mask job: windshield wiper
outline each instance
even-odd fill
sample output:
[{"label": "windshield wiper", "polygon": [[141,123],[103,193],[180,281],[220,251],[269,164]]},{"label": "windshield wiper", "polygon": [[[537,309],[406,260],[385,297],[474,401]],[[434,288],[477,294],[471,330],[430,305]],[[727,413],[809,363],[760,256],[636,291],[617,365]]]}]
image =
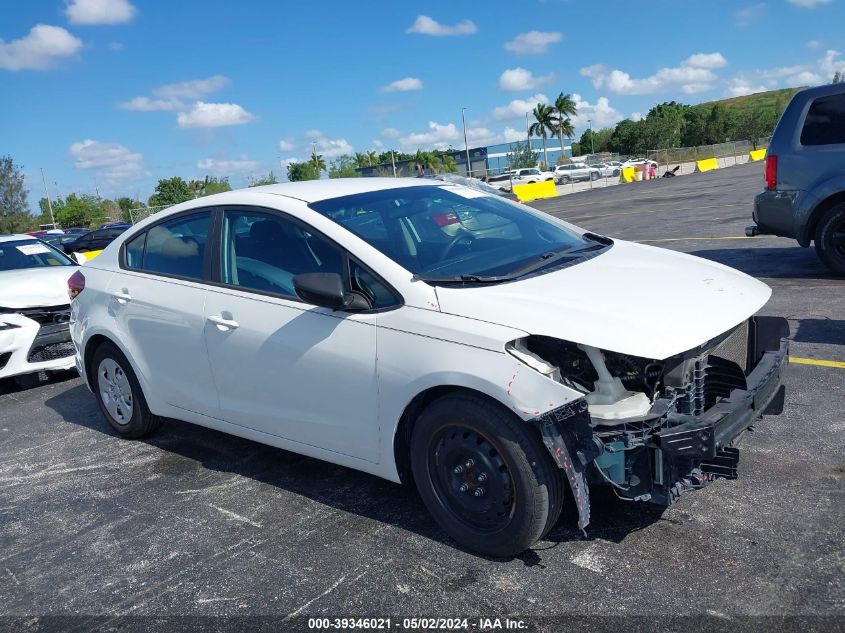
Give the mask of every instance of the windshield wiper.
[{"label": "windshield wiper", "polygon": [[547,252],[519,267],[508,274],[509,278],[513,278],[525,275],[550,265],[562,259],[580,254],[589,251],[604,248],[607,244],[600,243],[596,243],[585,246],[574,247],[557,251]]},{"label": "windshield wiper", "polygon": [[510,275],[496,276],[484,276],[469,274],[449,276],[436,276],[420,274],[414,274],[411,280],[417,280],[435,283],[497,283],[514,278]]}]

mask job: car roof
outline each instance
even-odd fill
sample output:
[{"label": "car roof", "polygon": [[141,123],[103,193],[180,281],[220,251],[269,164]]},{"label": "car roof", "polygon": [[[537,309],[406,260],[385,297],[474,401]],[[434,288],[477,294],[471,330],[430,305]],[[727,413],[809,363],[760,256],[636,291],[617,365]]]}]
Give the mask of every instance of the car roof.
[{"label": "car roof", "polygon": [[34,240],[38,241],[38,238],[39,237],[25,234],[0,234],[0,243],[20,240],[23,239],[30,240]]},{"label": "car roof", "polygon": [[433,179],[421,178],[363,177],[357,178],[347,178],[327,179],[292,182],[261,186],[238,190],[239,193],[266,193],[285,196],[298,199],[308,203],[330,199],[348,195],[413,186],[422,186],[426,185],[443,186],[445,182]]}]

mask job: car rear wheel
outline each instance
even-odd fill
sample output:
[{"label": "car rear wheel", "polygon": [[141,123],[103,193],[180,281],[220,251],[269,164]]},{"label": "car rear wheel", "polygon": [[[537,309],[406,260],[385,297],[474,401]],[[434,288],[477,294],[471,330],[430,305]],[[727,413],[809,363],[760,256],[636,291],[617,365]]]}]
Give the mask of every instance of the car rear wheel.
[{"label": "car rear wheel", "polygon": [[838,275],[845,275],[845,202],[828,210],[817,225],[815,237],[815,246],[818,256],[825,265]]},{"label": "car rear wheel", "polygon": [[443,396],[428,406],[415,424],[411,444],[411,465],[416,484],[423,501],[439,525],[454,539],[467,548],[492,556],[513,556],[532,546],[552,528],[559,518],[564,496],[563,478],[535,430],[499,405],[472,394]]},{"label": "car rear wheel", "polygon": [[571,182],[571,178],[568,176],[563,176],[559,179],[559,183],[562,184],[568,184]]},{"label": "car rear wheel", "polygon": [[95,372],[92,383],[99,406],[109,425],[120,435],[127,438],[139,438],[150,434],[160,426],[162,420],[150,412],[136,376],[127,359],[119,349],[111,343],[102,343],[94,353],[90,368]]},{"label": "car rear wheel", "polygon": [[595,172],[591,172],[590,176],[590,180],[595,181],[599,179],[599,174]]}]

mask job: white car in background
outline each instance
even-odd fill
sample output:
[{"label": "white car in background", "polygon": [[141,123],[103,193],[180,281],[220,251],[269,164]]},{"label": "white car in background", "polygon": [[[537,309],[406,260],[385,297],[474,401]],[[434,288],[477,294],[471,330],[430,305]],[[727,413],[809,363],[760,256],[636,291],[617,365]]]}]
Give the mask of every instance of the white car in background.
[{"label": "white car in background", "polygon": [[545,181],[553,181],[555,174],[550,171],[544,171],[537,168],[521,168],[513,171],[513,175],[520,180],[520,184],[533,183]]},{"label": "white car in background", "polygon": [[612,177],[619,176],[621,169],[621,163],[616,164],[606,163],[595,163],[590,165],[591,168],[596,169],[601,177]]},{"label": "white car in background", "polygon": [[601,176],[599,170],[583,163],[570,163],[568,164],[558,165],[555,170],[555,175],[554,179],[557,184],[567,184],[571,182],[593,180],[598,180]]},{"label": "white car in background", "polygon": [[59,250],[29,235],[0,235],[0,378],[16,377],[21,384],[26,384],[26,376],[41,372],[74,369],[74,350],[69,331],[70,308],[67,293],[67,280],[76,269],[76,264]]},{"label": "white car in background", "polygon": [[[111,428],[124,437],[143,437],[167,418],[180,419],[401,482],[413,482],[434,518],[451,537],[465,546],[495,556],[512,556],[531,546],[556,524],[566,495],[572,493],[582,529],[590,521],[589,487],[604,484],[625,500],[669,505],[682,493],[736,474],[736,438],[757,418],[782,406],[782,375],[787,359],[788,324],[779,317],[753,317],[772,293],[765,284],[725,266],[680,253],[596,235],[523,205],[473,189],[429,179],[353,178],[288,183],[222,193],[176,205],[132,227],[68,280],[77,364]],[[667,298],[666,289],[683,289],[683,298]]]}]

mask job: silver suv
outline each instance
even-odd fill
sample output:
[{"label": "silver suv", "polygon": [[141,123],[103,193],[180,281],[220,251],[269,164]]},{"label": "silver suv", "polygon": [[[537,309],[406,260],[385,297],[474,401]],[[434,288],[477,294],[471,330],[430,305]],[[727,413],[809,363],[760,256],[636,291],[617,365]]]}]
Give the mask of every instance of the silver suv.
[{"label": "silver suv", "polygon": [[756,225],[746,228],[747,235],[768,234],[794,238],[805,248],[813,243],[822,262],[838,275],[845,275],[845,84],[839,83],[804,90],[797,93],[786,108],[775,130],[766,156],[765,171],[766,189],[755,197],[753,215]]}]

